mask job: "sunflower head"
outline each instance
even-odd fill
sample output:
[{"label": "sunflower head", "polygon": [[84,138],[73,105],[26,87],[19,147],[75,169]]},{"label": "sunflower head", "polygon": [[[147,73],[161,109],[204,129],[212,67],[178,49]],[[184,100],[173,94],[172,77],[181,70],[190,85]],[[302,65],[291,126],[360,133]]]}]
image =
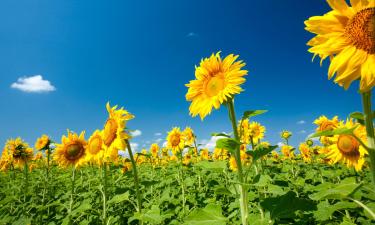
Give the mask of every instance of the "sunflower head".
[{"label": "sunflower head", "polygon": [[310,157],[312,157],[311,153],[310,148],[306,143],[301,143],[299,146],[299,150],[301,154],[302,158],[305,162],[311,162],[312,158]]},{"label": "sunflower head", "polygon": [[35,149],[38,150],[44,150],[48,149],[50,142],[51,142],[49,137],[47,135],[43,134],[40,138],[38,138],[35,144]]},{"label": "sunflower head", "polygon": [[371,90],[375,83],[375,69],[373,65],[375,64],[375,34],[374,30],[375,24],[375,1],[359,0],[350,0],[351,6],[349,6],[345,0],[328,0],[328,3],[333,10],[321,16],[314,16],[305,21],[306,29],[312,33],[317,34],[306,44],[312,47],[308,51],[314,54],[314,58],[317,54],[321,58],[321,62],[329,56],[331,61],[328,73],[329,80],[336,75],[334,81],[340,85],[347,89],[353,81],[360,80],[360,92]]},{"label": "sunflower head", "polygon": [[229,169],[233,171],[237,171],[238,169],[235,157],[233,156],[231,156],[229,160]]},{"label": "sunflower head", "polygon": [[160,147],[159,146],[157,143],[153,143],[150,148],[150,152],[154,158],[157,158],[158,156],[159,151]]},{"label": "sunflower head", "polygon": [[174,127],[169,133],[168,131],[167,142],[167,148],[171,149],[174,154],[178,153],[183,150],[185,145],[184,141],[184,137],[179,127]]},{"label": "sunflower head", "polygon": [[207,149],[201,149],[200,152],[200,159],[203,160],[208,160],[209,158],[209,150]]},{"label": "sunflower head", "polygon": [[195,136],[193,131],[190,127],[186,127],[183,132],[184,139],[185,143],[185,145],[189,145],[189,146],[193,145],[195,140]]},{"label": "sunflower head", "polygon": [[[365,157],[368,153],[366,149],[362,146],[358,140],[351,135],[345,134],[336,135],[332,138],[334,142],[328,148],[328,154],[327,152],[328,159],[330,159],[334,162],[332,163],[341,162],[347,165],[347,167],[354,167],[357,171],[361,170],[365,162]],[[353,131],[355,136],[359,138],[362,142],[366,143],[367,139],[365,127],[359,124],[355,123],[350,119],[340,126],[339,128],[343,127],[350,128],[358,127]]]},{"label": "sunflower head", "polygon": [[339,121],[338,116],[334,116],[332,119],[328,119],[326,116],[322,115],[317,119],[313,122],[318,126],[316,129],[317,132],[332,130],[336,129],[339,125],[340,122]]},{"label": "sunflower head", "polygon": [[283,130],[280,135],[282,139],[288,140],[292,135],[293,134],[289,131],[285,130]]},{"label": "sunflower head", "polygon": [[209,58],[202,59],[199,66],[195,70],[195,80],[190,81],[186,86],[188,87],[188,91],[186,95],[186,100],[192,102],[189,108],[190,114],[194,117],[199,115],[202,120],[209,114],[211,113],[213,106],[216,110],[226,101],[242,91],[241,84],[245,82],[245,78],[242,77],[246,75],[248,71],[241,69],[246,65],[241,61],[237,61],[238,55],[231,54],[222,59],[219,52],[211,55]]},{"label": "sunflower head", "polygon": [[88,140],[88,142],[86,148],[86,161],[94,163],[102,166],[103,160],[105,160],[104,155],[105,146],[104,144],[102,131],[96,130],[90,137]]},{"label": "sunflower head", "polygon": [[309,140],[306,140],[306,145],[310,147],[311,147],[315,144],[314,143],[311,139],[307,139]]},{"label": "sunflower head", "polygon": [[19,137],[15,138],[17,139],[11,139],[7,140],[5,148],[8,152],[9,159],[10,159],[15,166],[17,166],[22,167],[26,161],[28,161],[32,160],[33,156],[33,149],[29,147],[29,145]]},{"label": "sunflower head", "polygon": [[102,137],[103,139],[103,144],[107,147],[113,147],[119,149],[125,149],[125,141],[123,140],[130,138],[130,136],[125,132],[126,122],[134,118],[134,116],[122,108],[118,109],[117,110],[117,106],[111,107],[109,103],[107,103],[106,107],[109,115],[107,120],[105,124],[104,125]]},{"label": "sunflower head", "polygon": [[84,131],[79,134],[81,135],[79,135],[68,130],[68,134],[67,136],[63,135],[61,140],[61,144],[57,144],[56,147],[53,157],[56,162],[62,167],[74,166],[77,167],[83,164],[85,160],[86,152],[86,148],[87,144],[84,138],[85,131],[84,133]]},{"label": "sunflower head", "polygon": [[284,156],[284,159],[293,159],[294,157],[294,148],[292,146],[288,145],[284,145],[281,147],[281,151]]}]

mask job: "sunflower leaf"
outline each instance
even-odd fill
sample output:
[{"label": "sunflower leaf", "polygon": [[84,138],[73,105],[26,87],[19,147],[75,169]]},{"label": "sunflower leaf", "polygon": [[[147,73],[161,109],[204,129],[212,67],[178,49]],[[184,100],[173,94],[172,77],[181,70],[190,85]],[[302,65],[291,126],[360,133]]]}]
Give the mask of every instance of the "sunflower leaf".
[{"label": "sunflower leaf", "polygon": [[353,132],[357,127],[356,125],[355,127],[349,128],[339,128],[334,130],[330,130],[318,132],[309,136],[309,138],[312,138],[324,136],[331,136],[335,135],[348,134],[348,135],[353,134]]},{"label": "sunflower leaf", "polygon": [[231,137],[230,134],[222,133],[211,133],[211,136],[221,136],[230,138]]},{"label": "sunflower leaf", "polygon": [[354,112],[350,114],[349,117],[357,120],[357,122],[363,125],[364,125],[364,117],[363,113],[359,112]]},{"label": "sunflower leaf", "polygon": [[269,110],[248,110],[250,111],[246,111],[243,113],[242,120],[248,119],[248,118],[263,114],[267,112]]},{"label": "sunflower leaf", "polygon": [[241,143],[236,140],[232,138],[223,138],[216,141],[216,148],[225,149],[232,153],[236,150],[235,149],[239,147]]},{"label": "sunflower leaf", "polygon": [[251,155],[254,161],[259,159],[264,156],[268,154],[278,147],[277,145],[273,146],[267,146],[269,147],[261,146],[257,146],[255,150],[245,152],[250,155]]}]

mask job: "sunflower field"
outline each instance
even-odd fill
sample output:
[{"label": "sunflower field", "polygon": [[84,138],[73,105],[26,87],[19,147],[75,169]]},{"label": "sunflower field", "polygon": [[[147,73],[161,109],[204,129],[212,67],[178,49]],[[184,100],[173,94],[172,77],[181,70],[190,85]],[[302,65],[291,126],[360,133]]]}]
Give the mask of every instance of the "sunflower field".
[{"label": "sunflower field", "polygon": [[215,110],[223,106],[228,111],[228,120],[221,122],[231,124],[231,133],[213,133],[217,140],[214,150],[202,148],[192,127],[172,127],[165,138],[166,145],[153,144],[139,152],[132,151],[132,132],[128,125],[136,117],[122,107],[107,105],[108,119],[99,123],[100,128],[89,134],[69,130],[58,140],[52,140],[50,136],[42,134],[32,147],[20,137],[7,139],[1,154],[0,165],[0,224],[105,224],[166,224],[207,225],[236,224],[249,225],[296,224],[319,224],[336,225],[375,224],[375,137],[373,123],[375,115],[371,103],[371,92],[375,82],[375,0],[351,0],[350,5],[344,0],[328,0],[331,11],[322,16],[314,16],[305,21],[306,30],[316,35],[307,44],[311,47],[308,51],[323,60],[330,58],[329,79],[346,89],[356,80],[360,81],[359,91],[362,97],[363,112],[353,112],[345,118],[320,116],[314,122],[317,131],[296,147],[289,144],[294,135],[288,130],[281,131],[279,145],[265,141],[266,127],[257,122],[257,118],[267,116],[265,109],[237,112],[235,108],[235,96],[243,91],[241,85],[246,82],[247,71],[245,62],[239,59],[239,55],[232,54],[222,57],[220,51],[204,59],[195,67],[195,77],[187,85],[186,101],[191,102],[189,110],[192,117],[198,116],[203,120]]}]

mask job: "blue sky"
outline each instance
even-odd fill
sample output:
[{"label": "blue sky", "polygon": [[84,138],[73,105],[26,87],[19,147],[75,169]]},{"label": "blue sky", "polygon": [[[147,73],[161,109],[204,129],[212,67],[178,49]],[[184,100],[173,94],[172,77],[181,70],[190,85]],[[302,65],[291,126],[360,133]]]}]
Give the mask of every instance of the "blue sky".
[{"label": "blue sky", "polygon": [[[329,116],[337,115],[344,117],[351,112],[362,110],[356,82],[347,92],[327,79],[327,61],[321,68],[318,60],[311,62],[312,55],[308,53],[306,43],[312,36],[304,28],[303,22],[310,16],[323,14],[329,10],[325,1],[310,0],[306,1],[289,0],[279,1],[221,1],[217,0],[153,1],[99,1],[1,0],[0,5],[0,81],[0,144],[9,138],[20,136],[33,145],[36,138],[45,132],[58,142],[67,128],[77,131],[86,130],[88,137],[96,128],[102,128],[107,116],[105,105],[106,101],[123,106],[137,117],[127,124],[132,129],[138,129],[142,134],[134,139],[139,148],[159,138],[164,139],[166,132],[174,126],[192,126],[200,140],[209,140],[212,132],[230,131],[226,108],[215,111],[202,122],[199,118],[191,118],[188,113],[189,103],[184,100],[187,89],[184,85],[194,78],[194,66],[198,64],[201,58],[209,56],[213,52],[222,51],[222,55],[234,53],[247,63],[249,74],[243,87],[245,91],[236,97],[236,109],[238,118],[244,110],[269,109],[268,113],[254,118],[267,127],[266,139],[274,143],[279,143],[279,132],[283,129],[291,130],[294,134],[290,143],[296,144],[313,131],[312,121],[321,114]],[[45,81],[37,80],[37,84],[50,90],[43,93],[26,92],[11,87],[19,78],[41,75]]]}]

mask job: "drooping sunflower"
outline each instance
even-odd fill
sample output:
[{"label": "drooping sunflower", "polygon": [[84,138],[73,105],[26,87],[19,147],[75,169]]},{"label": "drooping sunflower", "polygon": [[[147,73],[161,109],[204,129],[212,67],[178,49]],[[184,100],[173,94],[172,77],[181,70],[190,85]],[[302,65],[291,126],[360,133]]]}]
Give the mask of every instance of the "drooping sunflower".
[{"label": "drooping sunflower", "polygon": [[375,85],[375,34],[374,30],[375,24],[375,0],[350,0],[351,6],[349,6],[345,0],[327,0],[328,4],[333,10],[321,16],[314,16],[305,21],[305,29],[317,35],[306,44],[312,47],[308,51],[313,53],[315,58],[316,54],[321,58],[321,62],[328,57],[332,58],[328,73],[329,80],[336,74],[334,81],[340,85],[347,89],[354,80],[360,79],[360,91],[364,92],[368,91]]},{"label": "drooping sunflower", "polygon": [[14,166],[22,167],[28,161],[32,160],[33,156],[33,149],[29,147],[29,145],[19,137],[15,138],[17,139],[11,139],[7,140],[6,145],[4,150],[8,151],[7,155],[9,156],[9,159]]},{"label": "drooping sunflower", "polygon": [[65,168],[69,166],[72,166],[77,167],[81,165],[85,162],[86,151],[86,147],[87,143],[84,138],[84,136],[85,132],[83,130],[79,135],[68,130],[68,134],[67,136],[63,135],[61,140],[61,144],[57,144],[56,147],[55,151],[53,154],[53,158],[60,166]]},{"label": "drooping sunflower", "polygon": [[202,59],[199,66],[195,70],[195,80],[190,81],[186,86],[188,87],[188,91],[186,95],[186,100],[192,102],[189,108],[190,114],[194,117],[199,115],[202,120],[211,113],[213,107],[217,109],[225,102],[236,94],[239,94],[243,89],[239,86],[246,81],[244,77],[249,71],[241,69],[246,65],[243,61],[236,61],[239,56],[231,54],[222,59],[219,52],[211,55],[209,58]]},{"label": "drooping sunflower", "polygon": [[103,139],[103,144],[108,148],[113,148],[118,150],[121,149],[125,149],[126,145],[124,140],[130,138],[130,136],[125,132],[126,122],[134,118],[134,116],[124,109],[123,108],[117,109],[117,105],[113,107],[112,108],[108,102],[106,106],[109,116],[104,126],[102,137]]},{"label": "drooping sunflower", "polygon": [[43,134],[40,138],[38,138],[35,144],[35,149],[38,150],[46,150],[49,146],[50,142],[51,142],[49,137],[47,135]]},{"label": "drooping sunflower", "polygon": [[195,138],[194,132],[193,131],[190,127],[186,127],[183,132],[184,139],[185,141],[185,145],[186,145],[190,146],[194,144]]},{"label": "drooping sunflower", "polygon": [[88,142],[86,148],[86,159],[87,161],[98,165],[102,165],[105,159],[105,149],[102,132],[98,130],[95,130],[88,140]]},{"label": "drooping sunflower", "polygon": [[171,149],[174,155],[180,152],[184,149],[184,145],[185,146],[183,133],[181,131],[179,127],[174,127],[169,133],[168,131],[167,142],[167,148]]},{"label": "drooping sunflower", "polygon": [[[329,152],[326,156],[333,161],[333,163],[341,162],[347,165],[348,168],[354,167],[356,171],[360,171],[365,163],[365,157],[368,153],[367,151],[360,143],[356,138],[351,135],[345,134],[340,134],[342,135],[337,135],[333,136],[334,144],[328,146]],[[360,139],[363,143],[367,143],[366,128],[363,126],[352,121],[352,119],[349,119],[341,126],[338,128],[344,127],[349,128],[357,127],[353,132],[354,135]]]}]

